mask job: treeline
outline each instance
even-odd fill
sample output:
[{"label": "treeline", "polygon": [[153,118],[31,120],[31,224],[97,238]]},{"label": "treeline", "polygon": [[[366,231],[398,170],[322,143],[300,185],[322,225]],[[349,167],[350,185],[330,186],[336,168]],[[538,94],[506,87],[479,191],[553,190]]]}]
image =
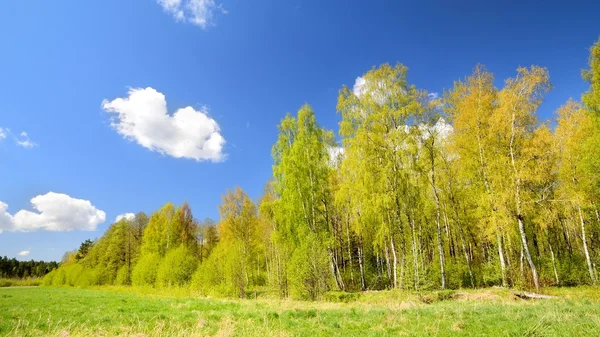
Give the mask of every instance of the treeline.
[{"label": "treeline", "polygon": [[19,279],[33,277],[42,277],[58,267],[58,263],[53,261],[49,262],[29,260],[31,261],[20,261],[14,258],[10,259],[5,256],[0,258],[0,279]]},{"label": "treeline", "polygon": [[169,203],[148,218],[142,213],[112,225],[103,237],[70,255],[60,268],[46,276],[46,284],[69,285],[129,284],[159,287],[190,286],[203,293],[244,296],[253,288],[271,289],[283,297],[318,298],[330,290],[356,291],[376,289],[422,289],[496,286],[538,288],[549,285],[597,284],[600,240],[600,40],[591,49],[588,68],[582,75],[591,86],[579,102],[570,100],[557,111],[553,120],[539,121],[536,113],[551,85],[547,69],[539,67],[518,68],[514,77],[505,80],[503,88],[495,87],[493,74],[479,64],[468,78],[458,81],[439,98],[409,84],[406,66],[385,64],[366,73],[354,88],[343,87],[339,93],[337,109],[341,116],[338,145],[334,133],[320,127],[310,106],[303,106],[294,117],[288,114],[279,124],[279,138],[273,148],[273,179],[266,184],[263,196],[256,203],[238,188],[223,195],[219,223],[195,221],[188,204],[177,207]]}]

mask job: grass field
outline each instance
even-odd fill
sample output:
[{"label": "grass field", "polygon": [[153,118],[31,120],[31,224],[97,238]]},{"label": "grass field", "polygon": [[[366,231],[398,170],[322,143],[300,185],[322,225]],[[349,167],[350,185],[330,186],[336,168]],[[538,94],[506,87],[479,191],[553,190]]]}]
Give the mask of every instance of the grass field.
[{"label": "grass field", "polygon": [[165,295],[133,294],[134,289],[118,288],[92,290],[41,287],[21,288],[0,288],[0,336],[263,336],[377,336],[420,335],[439,336],[461,335],[476,336],[490,335],[509,336],[596,336],[600,335],[600,288],[566,288],[546,289],[545,293],[559,297],[551,300],[524,300],[516,298],[509,290],[495,289],[420,294],[392,292],[365,293],[347,303],[282,301],[267,299],[247,300],[229,300],[197,298],[183,292]]}]

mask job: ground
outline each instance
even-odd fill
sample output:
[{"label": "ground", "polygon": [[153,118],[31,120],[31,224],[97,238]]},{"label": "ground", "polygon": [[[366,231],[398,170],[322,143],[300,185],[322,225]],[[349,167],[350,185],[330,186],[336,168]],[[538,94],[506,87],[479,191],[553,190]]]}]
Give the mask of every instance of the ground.
[{"label": "ground", "polygon": [[544,289],[544,293],[558,297],[553,299],[525,300],[515,297],[511,291],[503,289],[487,289],[472,291],[413,293],[401,292],[374,292],[357,295],[334,294],[330,299],[344,300],[348,303],[318,302],[266,299],[232,300],[200,298],[184,291],[170,291],[157,296],[145,291],[123,288],[84,289],[33,287],[0,288],[0,336],[7,336],[262,336],[420,336],[425,335],[446,336],[455,335],[478,336],[490,335],[511,336],[597,336],[600,330],[600,288],[585,287]]}]

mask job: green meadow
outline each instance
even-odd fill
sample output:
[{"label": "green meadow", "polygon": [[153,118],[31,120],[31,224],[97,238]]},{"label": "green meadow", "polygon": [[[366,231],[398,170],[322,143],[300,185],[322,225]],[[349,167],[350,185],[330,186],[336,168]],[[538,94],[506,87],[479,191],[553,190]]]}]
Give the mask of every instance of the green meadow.
[{"label": "green meadow", "polygon": [[186,290],[170,290],[162,295],[140,289],[119,287],[91,289],[33,287],[0,288],[0,335],[5,336],[275,336],[458,336],[597,336],[600,330],[600,289],[589,287],[544,289],[545,294],[554,295],[553,299],[525,300],[518,298],[509,290],[498,288],[422,293],[387,291],[357,294],[333,293],[327,295],[328,301],[311,302],[263,298],[234,300],[205,298],[197,296]]}]

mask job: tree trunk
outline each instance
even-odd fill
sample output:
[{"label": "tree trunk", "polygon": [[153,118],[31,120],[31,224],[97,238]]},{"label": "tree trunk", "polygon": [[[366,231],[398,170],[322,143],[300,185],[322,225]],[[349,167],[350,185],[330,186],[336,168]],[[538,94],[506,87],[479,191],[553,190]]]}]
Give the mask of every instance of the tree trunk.
[{"label": "tree trunk", "polygon": [[400,274],[399,289],[404,289],[404,280],[405,270],[404,272],[405,264],[405,255],[406,257],[404,246],[403,244],[402,249],[401,262],[400,267],[401,265]]},{"label": "tree trunk", "polygon": [[465,259],[468,266],[469,275],[472,288],[475,288],[474,277],[472,269],[471,262],[466,246],[464,236],[461,230],[459,230],[460,234],[462,248],[464,253]]},{"label": "tree trunk", "polygon": [[418,290],[419,278],[418,257],[417,253],[416,240],[415,226],[414,222],[414,218],[410,217],[409,220],[410,225],[411,223],[412,245],[413,260],[414,276],[414,286],[415,290]]},{"label": "tree trunk", "polygon": [[360,243],[360,244],[358,248],[358,253],[359,265],[361,281],[361,290],[364,291],[366,290],[366,286],[364,270],[364,260],[362,244],[362,240],[361,238]]},{"label": "tree trunk", "polygon": [[521,180],[515,160],[515,152],[514,148],[515,134],[515,125],[516,121],[515,112],[513,111],[512,117],[510,145],[509,143],[511,164],[514,176],[515,192],[515,197],[516,215],[523,248],[528,262],[531,269],[534,283],[536,290],[539,290],[539,281],[536,267],[531,256],[528,245],[521,209],[521,197],[520,192],[521,184]]},{"label": "tree trunk", "polygon": [[382,280],[382,273],[383,275],[382,268],[382,263],[379,252],[380,251],[376,250],[376,260],[378,276],[378,282]]},{"label": "tree trunk", "polygon": [[331,248],[328,248],[329,253],[330,257],[330,267],[331,271],[336,283],[338,290],[344,291],[344,287],[343,282],[339,276],[339,272],[337,268],[337,261],[335,257],[334,253]]},{"label": "tree trunk", "polygon": [[507,287],[506,268],[506,264],[504,256],[502,241],[502,238],[499,232],[497,232],[497,236],[498,252],[500,261],[501,269],[502,281],[502,285],[503,287]]},{"label": "tree trunk", "polygon": [[577,207],[581,226],[582,236],[583,246],[590,275],[591,281],[592,279],[592,284],[596,285],[596,280],[594,270],[590,256],[587,243],[586,236],[585,225],[582,213],[581,208],[578,204]]},{"label": "tree trunk", "polygon": [[393,287],[394,289],[397,288],[397,253],[395,247],[394,241],[392,236],[390,236],[391,247],[393,258]]},{"label": "tree trunk", "polygon": [[433,191],[436,207],[436,221],[437,229],[438,249],[440,262],[441,282],[441,288],[444,289],[446,288],[445,280],[444,257],[444,252],[442,238],[442,232],[440,220],[441,214],[440,206],[440,202],[437,190],[435,176],[435,159],[434,155],[433,142],[430,151],[430,156],[432,168],[431,169],[431,183]]},{"label": "tree trunk", "polygon": [[552,246],[550,242],[550,240],[548,240],[549,250],[550,248],[552,262],[553,268],[556,284],[557,286],[561,284],[560,283],[558,273],[557,271],[555,257]]},{"label": "tree trunk", "polygon": [[521,244],[520,251],[520,277],[523,282],[524,282],[525,277],[524,272],[524,254],[523,247]]},{"label": "tree trunk", "polygon": [[349,231],[350,223],[348,219],[346,229],[347,229],[346,233],[347,235],[347,249],[349,258],[348,259],[350,266],[350,275],[352,286],[353,288],[354,284],[353,265],[352,252],[350,234],[350,229]]},{"label": "tree trunk", "polygon": [[388,279],[390,283],[391,284],[393,288],[392,279],[391,266],[389,253],[389,249],[387,243],[384,243],[385,249],[386,268]]}]

